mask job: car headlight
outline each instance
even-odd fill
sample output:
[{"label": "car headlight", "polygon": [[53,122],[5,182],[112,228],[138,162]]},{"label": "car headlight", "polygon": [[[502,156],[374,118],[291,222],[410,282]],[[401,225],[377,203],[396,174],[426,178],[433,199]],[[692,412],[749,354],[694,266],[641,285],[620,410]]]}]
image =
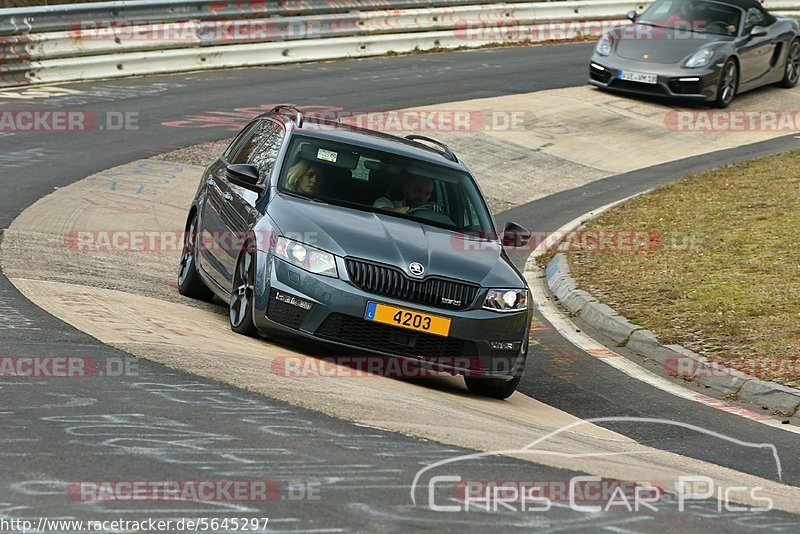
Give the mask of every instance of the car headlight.
[{"label": "car headlight", "polygon": [[600,40],[596,46],[596,53],[602,56],[607,56],[610,54],[612,45],[613,43],[613,39],[610,34],[607,33],[602,36]]},{"label": "car headlight", "polygon": [[688,68],[697,68],[706,66],[710,63],[714,56],[714,50],[708,49],[703,49],[694,53],[686,62],[685,66]]},{"label": "car headlight", "polygon": [[283,237],[278,237],[276,243],[274,252],[276,256],[296,266],[313,273],[333,277],[338,277],[338,272],[334,255],[330,253],[314,247]]},{"label": "car headlight", "polygon": [[515,311],[527,308],[528,300],[528,289],[490,289],[483,304],[484,309],[495,311]]}]

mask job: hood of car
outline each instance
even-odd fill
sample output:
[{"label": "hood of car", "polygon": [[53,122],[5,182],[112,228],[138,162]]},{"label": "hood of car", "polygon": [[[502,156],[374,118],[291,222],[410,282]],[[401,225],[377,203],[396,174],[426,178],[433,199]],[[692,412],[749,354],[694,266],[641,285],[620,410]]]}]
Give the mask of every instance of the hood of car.
[{"label": "hood of car", "polygon": [[615,47],[615,54],[622,58],[645,62],[662,63],[677,63],[688,57],[696,50],[710,43],[733,40],[731,38],[714,34],[693,32],[684,29],[661,28],[638,24],[634,24],[623,28],[616,32],[617,37]]},{"label": "hood of car", "polygon": [[[411,278],[423,279],[429,276],[440,276],[477,284],[486,287],[524,287],[524,281],[507,260],[496,242],[471,238],[459,233],[395,216],[370,212],[295,198],[278,194],[270,202],[267,213],[285,236],[328,251],[342,257],[357,258],[398,267]],[[425,269],[421,276],[412,275],[409,267],[412,263],[419,263]]]}]

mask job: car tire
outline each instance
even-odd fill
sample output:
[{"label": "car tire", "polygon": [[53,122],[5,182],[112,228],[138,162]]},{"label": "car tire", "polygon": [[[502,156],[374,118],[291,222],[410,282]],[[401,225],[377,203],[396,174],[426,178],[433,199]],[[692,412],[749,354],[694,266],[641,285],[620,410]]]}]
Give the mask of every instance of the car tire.
[{"label": "car tire", "polygon": [[255,273],[255,255],[252,249],[246,248],[237,261],[234,275],[234,279],[229,308],[229,320],[231,328],[236,333],[252,337],[257,337],[258,333],[253,320],[253,307],[255,295],[254,285]]},{"label": "car tire", "polygon": [[198,218],[195,212],[184,234],[184,240],[177,284],[180,294],[195,299],[205,301],[211,301],[213,298],[213,293],[204,283],[200,278],[197,272],[196,254],[197,244],[197,226]]},{"label": "car tire", "polygon": [[471,393],[481,396],[498,399],[505,399],[512,395],[516,390],[521,380],[521,376],[517,376],[510,380],[506,380],[490,378],[485,378],[465,377],[465,382],[468,389]]},{"label": "car tire", "polygon": [[734,99],[738,87],[739,75],[739,71],[738,64],[732,59],[728,59],[725,63],[720,74],[720,79],[717,90],[717,95],[713,105],[718,108],[727,108]]},{"label": "car tire", "polygon": [[800,77],[800,39],[796,37],[790,46],[785,66],[784,77],[778,85],[784,88],[792,88],[796,86]]}]

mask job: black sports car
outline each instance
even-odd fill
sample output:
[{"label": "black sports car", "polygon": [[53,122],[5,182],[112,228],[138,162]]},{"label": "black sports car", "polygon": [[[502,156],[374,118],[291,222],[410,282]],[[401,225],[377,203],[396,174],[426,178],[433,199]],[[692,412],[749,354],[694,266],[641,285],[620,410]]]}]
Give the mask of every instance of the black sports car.
[{"label": "black sports car", "polygon": [[419,135],[401,138],[329,121],[305,117],[295,108],[278,107],[249,123],[204,174],[189,213],[178,282],[181,294],[206,300],[215,294],[229,303],[230,327],[238,333],[271,337],[284,334],[327,342],[354,351],[411,359],[423,366],[464,376],[470,391],[502,399],[512,394],[520,381],[526,360],[533,307],[527,283],[505,253],[504,246],[524,246],[531,233],[510,222],[500,234],[475,179],[447,146]]},{"label": "black sports car", "polygon": [[656,0],[640,16],[634,11],[627,13],[632,25],[617,27],[606,33],[598,43],[591,59],[589,83],[604,89],[644,95],[653,95],[710,102],[719,107],[727,107],[737,94],[765,85],[775,83],[787,88],[795,87],[800,76],[800,30],[797,20],[772,15],[756,0]]}]

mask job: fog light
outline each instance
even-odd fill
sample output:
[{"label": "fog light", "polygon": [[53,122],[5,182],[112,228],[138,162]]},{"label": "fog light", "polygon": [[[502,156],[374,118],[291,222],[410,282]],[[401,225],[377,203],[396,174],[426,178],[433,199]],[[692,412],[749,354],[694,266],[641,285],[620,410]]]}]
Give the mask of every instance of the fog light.
[{"label": "fog light", "polygon": [[490,346],[492,350],[517,350],[521,347],[521,342],[490,342]]},{"label": "fog light", "polygon": [[291,295],[277,291],[276,290],[275,299],[277,300],[305,310],[309,310],[313,307],[312,303]]}]

